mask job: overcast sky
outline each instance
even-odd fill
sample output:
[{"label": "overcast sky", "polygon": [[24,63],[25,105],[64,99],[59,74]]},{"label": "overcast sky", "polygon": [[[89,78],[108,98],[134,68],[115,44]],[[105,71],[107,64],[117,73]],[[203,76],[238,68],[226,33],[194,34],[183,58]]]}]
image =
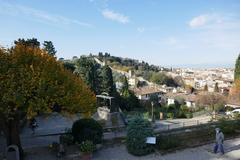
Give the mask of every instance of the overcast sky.
[{"label": "overcast sky", "polygon": [[240,51],[240,0],[70,0],[0,0],[0,17],[1,21],[0,30],[0,44],[4,46],[11,46],[14,40],[20,38],[29,38],[36,37],[39,41],[50,40],[53,42],[58,52],[57,56],[67,59],[89,53],[108,52],[112,55],[133,58],[146,61],[155,64],[163,66],[229,66],[233,66]]}]

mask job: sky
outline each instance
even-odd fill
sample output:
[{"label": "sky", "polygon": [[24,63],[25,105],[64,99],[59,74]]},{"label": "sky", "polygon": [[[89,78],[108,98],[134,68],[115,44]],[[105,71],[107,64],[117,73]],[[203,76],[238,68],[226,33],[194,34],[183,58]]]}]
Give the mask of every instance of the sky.
[{"label": "sky", "polygon": [[13,45],[13,41],[19,38],[30,38],[35,37],[41,42],[48,40],[52,41],[57,51],[57,58],[71,59],[74,56],[78,56],[91,53],[96,54],[99,52],[109,52],[111,55],[132,58],[145,61],[160,66],[187,67],[192,67],[196,66],[201,67],[233,67],[240,50],[240,0],[70,0],[0,0],[0,17],[1,21],[0,30],[0,45],[6,47]]}]

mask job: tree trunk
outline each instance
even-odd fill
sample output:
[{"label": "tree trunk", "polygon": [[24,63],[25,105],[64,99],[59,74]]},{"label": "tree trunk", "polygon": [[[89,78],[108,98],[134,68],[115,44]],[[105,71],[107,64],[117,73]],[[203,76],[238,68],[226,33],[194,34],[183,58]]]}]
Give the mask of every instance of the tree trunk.
[{"label": "tree trunk", "polygon": [[3,128],[7,143],[7,146],[12,145],[17,145],[19,149],[20,157],[21,160],[23,159],[23,153],[24,153],[21,145],[20,136],[19,119],[18,117],[14,117],[13,119],[5,121],[5,123],[3,124],[5,124]]}]

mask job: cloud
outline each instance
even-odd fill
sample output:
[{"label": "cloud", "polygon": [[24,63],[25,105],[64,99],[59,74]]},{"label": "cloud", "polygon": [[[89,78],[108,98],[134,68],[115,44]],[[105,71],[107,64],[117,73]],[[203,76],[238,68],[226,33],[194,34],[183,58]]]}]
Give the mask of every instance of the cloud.
[{"label": "cloud", "polygon": [[211,24],[222,23],[223,19],[223,17],[219,15],[215,14],[202,14],[204,15],[200,15],[196,17],[195,17],[191,20],[190,20],[189,25],[192,29],[193,28],[203,27]]},{"label": "cloud", "polygon": [[104,18],[114,21],[124,24],[129,23],[130,21],[129,17],[126,16],[122,14],[115,12],[111,10],[106,9],[102,11],[102,16],[103,14]]},{"label": "cloud", "polygon": [[189,23],[190,27],[193,27],[191,28],[202,26],[206,24],[207,23],[207,19],[208,19],[206,15],[200,15],[202,16],[194,17]]},{"label": "cloud", "polygon": [[196,28],[211,30],[239,30],[240,26],[240,20],[239,16],[234,15],[230,14],[225,14],[223,15],[215,13],[213,14],[203,14],[193,18],[193,19],[189,21],[188,25],[192,28],[198,29]]},{"label": "cloud", "polygon": [[138,27],[137,30],[139,33],[143,33],[145,30],[145,28],[143,27]]},{"label": "cloud", "polygon": [[79,25],[85,27],[92,27],[94,26],[90,24],[85,22],[80,21],[76,19],[73,19],[59,15],[47,13],[47,12],[29,7],[21,5],[15,5],[10,3],[6,3],[0,2],[2,3],[0,7],[0,14],[4,14],[14,16],[20,16],[27,17],[31,19],[38,20],[38,21],[52,24],[67,25],[76,24],[74,25]]}]

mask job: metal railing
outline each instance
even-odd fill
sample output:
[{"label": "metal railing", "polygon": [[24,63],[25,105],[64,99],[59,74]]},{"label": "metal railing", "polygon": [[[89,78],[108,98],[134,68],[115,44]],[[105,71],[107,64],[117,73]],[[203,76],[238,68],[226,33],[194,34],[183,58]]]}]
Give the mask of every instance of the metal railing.
[{"label": "metal railing", "polygon": [[[175,122],[169,121],[169,123],[167,124],[157,124],[154,126],[154,130],[157,131],[168,131],[176,129],[186,128],[189,127],[196,126],[209,123],[209,119],[201,119],[197,120],[194,120],[182,122]],[[167,122],[166,120],[165,122]],[[169,124],[170,123],[172,124]]]}]

